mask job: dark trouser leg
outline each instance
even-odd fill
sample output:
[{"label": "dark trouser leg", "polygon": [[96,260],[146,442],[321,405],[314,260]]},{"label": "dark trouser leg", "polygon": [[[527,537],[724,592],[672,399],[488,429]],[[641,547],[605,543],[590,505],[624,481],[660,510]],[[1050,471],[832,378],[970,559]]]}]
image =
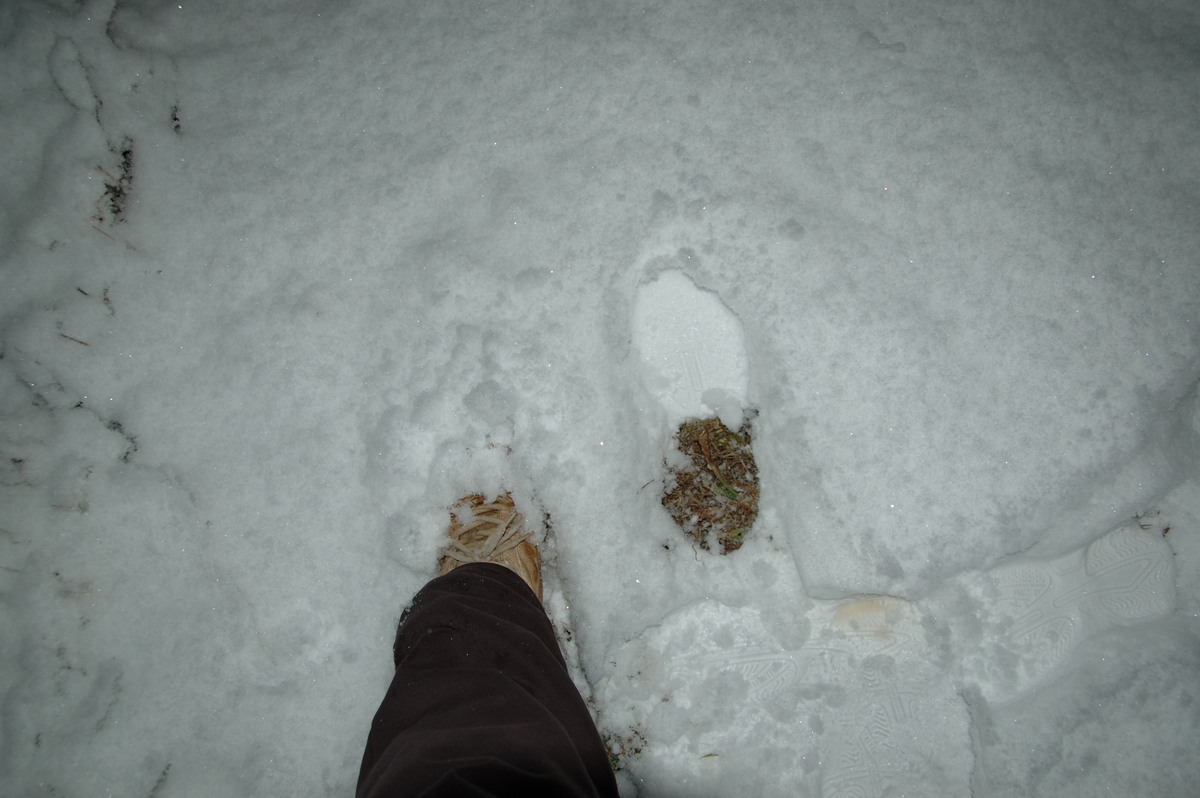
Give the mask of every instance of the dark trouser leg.
[{"label": "dark trouser leg", "polygon": [[526,796],[617,796],[607,755],[585,704],[571,680],[548,619],[536,597],[519,576],[500,565],[468,564],[433,580],[418,593],[400,627],[395,645],[396,675],[372,723],[358,782],[358,798],[425,795]]}]

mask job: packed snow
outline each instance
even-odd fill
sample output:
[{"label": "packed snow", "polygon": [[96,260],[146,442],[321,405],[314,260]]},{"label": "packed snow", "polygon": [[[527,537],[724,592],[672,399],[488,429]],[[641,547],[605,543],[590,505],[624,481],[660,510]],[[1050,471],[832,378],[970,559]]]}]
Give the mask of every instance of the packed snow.
[{"label": "packed snow", "polygon": [[[1200,197],[1200,8],[1183,0],[1027,2],[523,2],[13,0],[0,5],[0,695],[0,770],[8,796],[350,796],[371,717],[389,681],[394,627],[405,604],[433,574],[450,507],[463,494],[513,492],[547,552],[547,606],[629,796],[1193,795],[1200,769]],[[676,423],[698,413],[752,419],[761,512],[742,549],[726,556],[693,547],[661,505]]]}]

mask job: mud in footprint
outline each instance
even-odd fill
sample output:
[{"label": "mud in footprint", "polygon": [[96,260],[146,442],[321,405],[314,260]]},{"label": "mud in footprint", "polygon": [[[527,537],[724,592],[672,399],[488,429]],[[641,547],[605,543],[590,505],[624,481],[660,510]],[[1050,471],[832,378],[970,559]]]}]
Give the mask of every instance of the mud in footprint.
[{"label": "mud in footprint", "polygon": [[663,503],[686,536],[705,549],[729,553],[740,548],[758,513],[758,476],[751,445],[751,420],[754,414],[747,401],[748,369],[742,322],[715,293],[700,288],[684,272],[670,268],[640,287],[633,308],[633,342],[640,358],[642,383],[661,405],[669,423],[676,428],[673,439],[676,451],[667,454]]}]

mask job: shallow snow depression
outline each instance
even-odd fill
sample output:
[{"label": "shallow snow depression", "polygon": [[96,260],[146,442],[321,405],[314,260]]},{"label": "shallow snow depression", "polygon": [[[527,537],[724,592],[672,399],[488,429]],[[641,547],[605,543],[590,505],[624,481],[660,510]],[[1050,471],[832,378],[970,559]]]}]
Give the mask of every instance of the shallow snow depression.
[{"label": "shallow snow depression", "polygon": [[[787,3],[177,3],[18,1],[0,6],[0,287],[0,770],[12,795],[351,795],[368,723],[388,681],[391,637],[404,602],[432,575],[449,505],[466,493],[511,491],[529,518],[549,517],[547,605],[631,795],[1186,795],[1199,777],[1190,742],[1200,734],[1200,542],[1200,217],[1200,17],[1183,3],[858,3],[808,9]],[[741,549],[727,556],[694,549],[660,505],[675,424],[692,413],[753,417],[760,514]]]}]

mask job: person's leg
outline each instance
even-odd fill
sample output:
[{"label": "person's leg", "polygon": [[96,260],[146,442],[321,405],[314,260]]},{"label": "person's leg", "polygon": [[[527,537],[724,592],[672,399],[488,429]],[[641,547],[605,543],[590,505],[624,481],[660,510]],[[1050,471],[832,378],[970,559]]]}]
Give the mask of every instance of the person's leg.
[{"label": "person's leg", "polygon": [[357,784],[359,798],[408,795],[547,796],[617,796],[609,760],[586,705],[573,684],[548,619],[536,595],[521,577],[506,567],[489,563],[470,563],[433,580],[418,593],[400,625],[395,645],[396,675],[373,721]]}]

